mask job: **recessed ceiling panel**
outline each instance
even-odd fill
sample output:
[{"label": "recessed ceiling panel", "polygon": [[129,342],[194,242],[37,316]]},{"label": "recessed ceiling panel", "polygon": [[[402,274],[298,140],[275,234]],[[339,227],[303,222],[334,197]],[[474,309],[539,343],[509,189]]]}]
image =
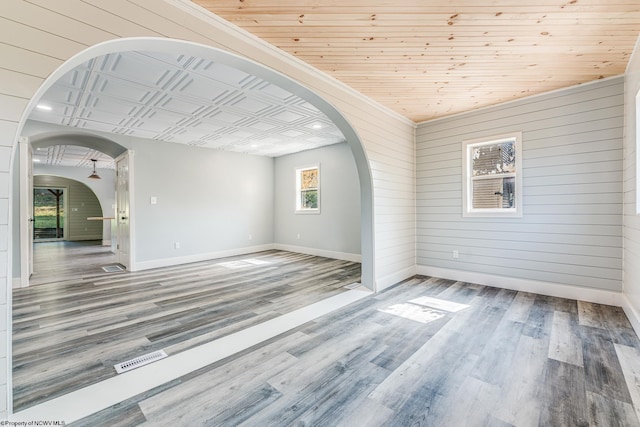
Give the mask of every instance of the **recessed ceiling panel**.
[{"label": "recessed ceiling panel", "polygon": [[131,83],[160,88],[164,84],[168,83],[177,70],[172,67],[161,67],[157,66],[158,62],[144,56],[126,53],[117,53],[119,54],[106,55],[105,63],[110,64],[101,71],[106,75],[115,76],[130,81]]},{"label": "recessed ceiling panel", "polygon": [[300,114],[297,114],[291,111],[284,111],[270,117],[284,123],[290,124],[304,118],[304,116]]},{"label": "recessed ceiling panel", "polygon": [[193,74],[189,76],[187,84],[181,88],[181,93],[186,96],[199,100],[203,103],[208,102],[210,103],[229,94],[232,89],[231,87],[217,83],[211,80],[205,79]]},{"label": "recessed ceiling panel", "polygon": [[33,160],[36,167],[39,165],[48,165],[70,167],[74,167],[93,168],[93,163],[91,159],[97,159],[96,167],[100,169],[114,169],[114,160],[107,155],[98,151],[85,147],[73,145],[56,145],[47,147],[39,148],[33,151]]},{"label": "recessed ceiling panel", "polygon": [[150,96],[154,91],[154,87],[146,87],[142,85],[129,83],[129,81],[112,76],[107,76],[103,75],[97,77],[97,83],[93,92],[94,96],[98,97],[103,96],[107,96],[111,98],[118,99],[134,103],[143,103],[150,98]]},{"label": "recessed ceiling panel", "polygon": [[266,83],[259,88],[260,93],[264,96],[268,97],[272,97],[277,99],[281,101],[285,101],[291,98],[295,98],[291,93],[279,87],[269,83]]},{"label": "recessed ceiling panel", "polygon": [[241,86],[243,81],[247,79],[249,75],[237,69],[227,66],[227,65],[204,60],[201,62],[195,62],[192,69],[203,76],[211,79],[237,88]]},{"label": "recessed ceiling panel", "polygon": [[246,97],[242,97],[241,99],[234,103],[233,102],[233,107],[240,110],[253,115],[257,115],[261,112],[266,110],[269,106],[269,104],[259,101],[255,99],[251,99]]},{"label": "recessed ceiling panel", "polygon": [[224,111],[218,111],[211,117],[214,119],[218,121],[225,122],[229,124],[233,124],[243,119],[245,117],[243,116],[238,114],[234,114]]}]

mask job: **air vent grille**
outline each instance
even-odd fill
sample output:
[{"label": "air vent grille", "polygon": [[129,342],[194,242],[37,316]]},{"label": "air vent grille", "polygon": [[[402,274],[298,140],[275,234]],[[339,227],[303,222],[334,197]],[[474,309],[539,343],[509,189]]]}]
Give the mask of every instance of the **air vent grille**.
[{"label": "air vent grille", "polygon": [[124,271],[124,269],[122,266],[118,265],[112,265],[108,266],[104,266],[102,267],[103,271],[107,272],[108,273]]},{"label": "air vent grille", "polygon": [[126,372],[134,369],[154,362],[163,358],[168,357],[164,350],[159,350],[145,355],[143,355],[135,358],[115,365],[114,366],[118,374]]}]

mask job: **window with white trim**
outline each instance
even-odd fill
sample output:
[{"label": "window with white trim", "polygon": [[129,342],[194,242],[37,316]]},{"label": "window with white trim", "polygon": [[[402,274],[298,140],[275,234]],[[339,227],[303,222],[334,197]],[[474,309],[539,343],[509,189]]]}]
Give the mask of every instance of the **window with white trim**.
[{"label": "window with white trim", "polygon": [[296,212],[303,213],[319,213],[320,207],[320,178],[319,165],[314,165],[314,166],[296,169]]},{"label": "window with white trim", "polygon": [[521,174],[522,154],[522,140],[521,131],[517,133],[474,140],[463,141],[463,216],[499,217],[522,217],[522,183]]}]

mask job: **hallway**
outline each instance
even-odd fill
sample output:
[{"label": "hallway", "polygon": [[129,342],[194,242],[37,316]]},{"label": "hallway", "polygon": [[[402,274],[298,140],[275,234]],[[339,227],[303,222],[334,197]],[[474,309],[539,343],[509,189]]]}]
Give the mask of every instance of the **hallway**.
[{"label": "hallway", "polygon": [[33,257],[34,271],[29,281],[29,285],[37,285],[54,282],[61,282],[81,277],[86,278],[108,275],[101,267],[116,265],[116,256],[108,246],[103,246],[100,241],[56,241],[54,242],[38,242],[34,243]]}]

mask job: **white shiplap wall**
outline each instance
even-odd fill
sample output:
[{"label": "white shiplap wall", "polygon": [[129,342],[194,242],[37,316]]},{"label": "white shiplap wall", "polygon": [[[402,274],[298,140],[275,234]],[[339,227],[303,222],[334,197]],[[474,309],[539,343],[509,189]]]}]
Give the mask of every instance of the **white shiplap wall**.
[{"label": "white shiplap wall", "polygon": [[636,206],[638,188],[637,183],[638,176],[637,165],[637,150],[640,114],[637,110],[636,97],[640,90],[640,37],[627,67],[625,78],[625,86],[624,101],[625,105],[624,158],[624,226],[623,232],[624,238],[624,253],[623,262],[624,270],[623,291],[624,297],[623,306],[637,333],[640,333],[640,216],[637,215]]},{"label": "white shiplap wall", "polygon": [[[422,124],[417,128],[417,270],[424,273],[466,271],[484,275],[613,291],[621,291],[622,269],[622,174],[623,77],[607,80],[554,92]],[[522,218],[462,218],[462,158],[461,141],[504,134],[522,130],[523,142],[523,190],[524,214]],[[452,259],[453,250],[459,251],[459,259]]]},{"label": "white shiplap wall", "polygon": [[415,221],[414,124],[375,104],[361,95],[235,27],[207,14],[188,2],[169,0],[111,0],[107,2],[99,0],[63,0],[52,6],[49,0],[4,0],[0,6],[0,55],[2,62],[0,73],[0,281],[8,290],[0,294],[0,419],[4,418],[8,400],[8,355],[11,349],[2,344],[11,342],[7,333],[11,309],[6,303],[10,293],[8,265],[9,255],[8,237],[9,185],[10,160],[19,121],[29,101],[46,77],[73,55],[99,42],[124,37],[144,36],[167,37],[192,41],[237,53],[277,70],[296,80],[326,99],[343,114],[357,132],[365,148],[373,182],[374,271],[372,276],[380,289],[411,275],[415,270],[415,238],[412,231]]}]

